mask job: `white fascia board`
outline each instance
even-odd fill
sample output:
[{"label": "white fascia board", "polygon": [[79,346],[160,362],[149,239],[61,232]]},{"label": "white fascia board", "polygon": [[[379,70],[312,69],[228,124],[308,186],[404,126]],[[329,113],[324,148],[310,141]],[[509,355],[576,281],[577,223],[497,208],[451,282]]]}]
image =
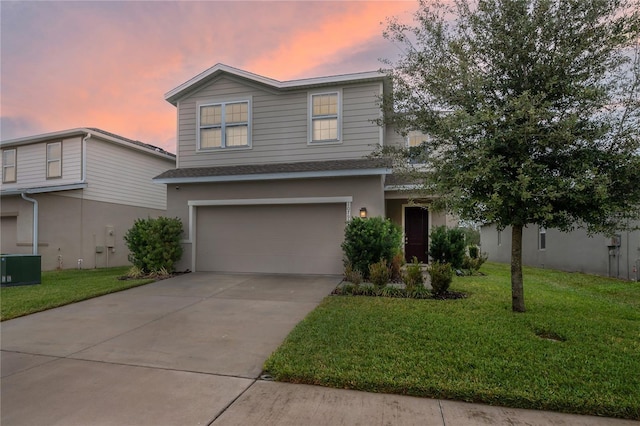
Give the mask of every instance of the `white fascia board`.
[{"label": "white fascia board", "polygon": [[340,83],[355,82],[363,80],[376,79],[382,79],[386,77],[378,71],[374,71],[339,75],[322,77],[302,79],[286,81],[280,81],[239,69],[222,64],[217,64],[168,92],[165,95],[165,100],[177,106],[177,100],[183,92],[188,90],[195,85],[215,74],[226,73],[250,80],[279,89],[294,89],[313,86]]},{"label": "white fascia board", "polygon": [[188,200],[188,206],[198,207],[201,206],[232,206],[255,205],[280,205],[303,204],[334,204],[349,203],[353,201],[353,196],[342,196],[340,197],[309,197],[287,198],[275,198],[253,199],[234,199],[212,200]]},{"label": "white fascia board", "polygon": [[169,178],[153,179],[153,183],[164,184],[197,183],[230,182],[247,181],[272,180],[295,179],[318,178],[381,175],[391,174],[392,170],[387,168],[378,168],[376,169],[363,169],[351,170],[329,171],[298,172],[286,173],[251,174],[245,175],[208,176],[200,177],[183,177]]},{"label": "white fascia board", "polygon": [[82,189],[88,188],[88,183],[74,183],[76,184],[71,184],[52,186],[41,187],[27,188],[20,188],[4,190],[0,191],[0,195],[19,195],[23,193],[30,194],[46,193],[64,191]]}]

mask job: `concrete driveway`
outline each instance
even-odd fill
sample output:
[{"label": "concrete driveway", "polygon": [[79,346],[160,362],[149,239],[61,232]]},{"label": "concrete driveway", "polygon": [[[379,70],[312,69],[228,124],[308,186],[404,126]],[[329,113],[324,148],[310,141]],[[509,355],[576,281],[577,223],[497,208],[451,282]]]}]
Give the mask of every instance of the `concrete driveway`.
[{"label": "concrete driveway", "polygon": [[0,423],[4,426],[25,425],[119,425],[209,425],[216,426],[239,425],[429,425],[438,426],[525,425],[638,426],[637,422],[624,420],[508,408],[396,395],[388,395],[259,380],[263,362],[281,343],[293,327],[338,284],[340,277],[226,275],[206,273],[195,273],[1,323]]},{"label": "concrete driveway", "polygon": [[312,276],[232,275],[208,273],[193,273],[1,323],[1,425],[167,425],[208,424],[255,382],[267,357],[277,348],[294,326],[336,286],[341,277]]}]

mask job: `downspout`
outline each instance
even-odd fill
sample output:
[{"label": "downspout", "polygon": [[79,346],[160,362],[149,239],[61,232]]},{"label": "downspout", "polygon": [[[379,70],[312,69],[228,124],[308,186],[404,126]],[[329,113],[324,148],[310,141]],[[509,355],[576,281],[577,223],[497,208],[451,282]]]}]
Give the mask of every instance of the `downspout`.
[{"label": "downspout", "polygon": [[86,183],[86,173],[87,165],[86,167],[87,159],[87,142],[92,136],[92,135],[89,131],[86,136],[82,139],[82,170],[81,183]]},{"label": "downspout", "polygon": [[38,203],[36,199],[30,198],[26,196],[26,192],[22,192],[21,197],[25,200],[33,203],[33,255],[38,255]]}]

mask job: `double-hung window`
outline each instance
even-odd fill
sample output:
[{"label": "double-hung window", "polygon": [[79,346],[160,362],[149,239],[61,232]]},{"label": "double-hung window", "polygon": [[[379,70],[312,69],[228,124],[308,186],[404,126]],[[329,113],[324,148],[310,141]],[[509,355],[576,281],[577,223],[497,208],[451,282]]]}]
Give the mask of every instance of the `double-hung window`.
[{"label": "double-hung window", "polygon": [[235,101],[233,102],[227,102],[207,104],[203,104],[199,106],[198,126],[199,128],[199,149],[204,150],[212,149],[250,147],[250,106],[249,101]]},{"label": "double-hung window", "polygon": [[46,170],[47,178],[57,178],[62,177],[62,142],[56,142],[52,143],[48,143],[46,146]]},{"label": "double-hung window", "polygon": [[340,139],[340,92],[329,92],[327,93],[316,93],[310,95],[310,135],[309,140],[311,143],[320,142],[338,142]]},{"label": "double-hung window", "polygon": [[16,182],[16,149],[8,149],[2,151],[2,182],[5,183]]}]

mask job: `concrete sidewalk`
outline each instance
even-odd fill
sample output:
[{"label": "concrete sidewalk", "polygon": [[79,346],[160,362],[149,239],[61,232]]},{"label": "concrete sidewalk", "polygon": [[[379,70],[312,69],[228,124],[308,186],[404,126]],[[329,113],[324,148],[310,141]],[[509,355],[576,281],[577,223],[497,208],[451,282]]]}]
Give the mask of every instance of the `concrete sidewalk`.
[{"label": "concrete sidewalk", "polygon": [[279,345],[295,325],[338,284],[340,277],[240,275],[194,273],[1,323],[1,345],[0,422],[3,426],[18,425],[249,425],[256,424],[307,425],[363,424],[482,425],[492,424],[565,425],[638,425],[637,422],[525,410],[517,410],[473,404],[270,382],[259,380],[263,362]]}]

